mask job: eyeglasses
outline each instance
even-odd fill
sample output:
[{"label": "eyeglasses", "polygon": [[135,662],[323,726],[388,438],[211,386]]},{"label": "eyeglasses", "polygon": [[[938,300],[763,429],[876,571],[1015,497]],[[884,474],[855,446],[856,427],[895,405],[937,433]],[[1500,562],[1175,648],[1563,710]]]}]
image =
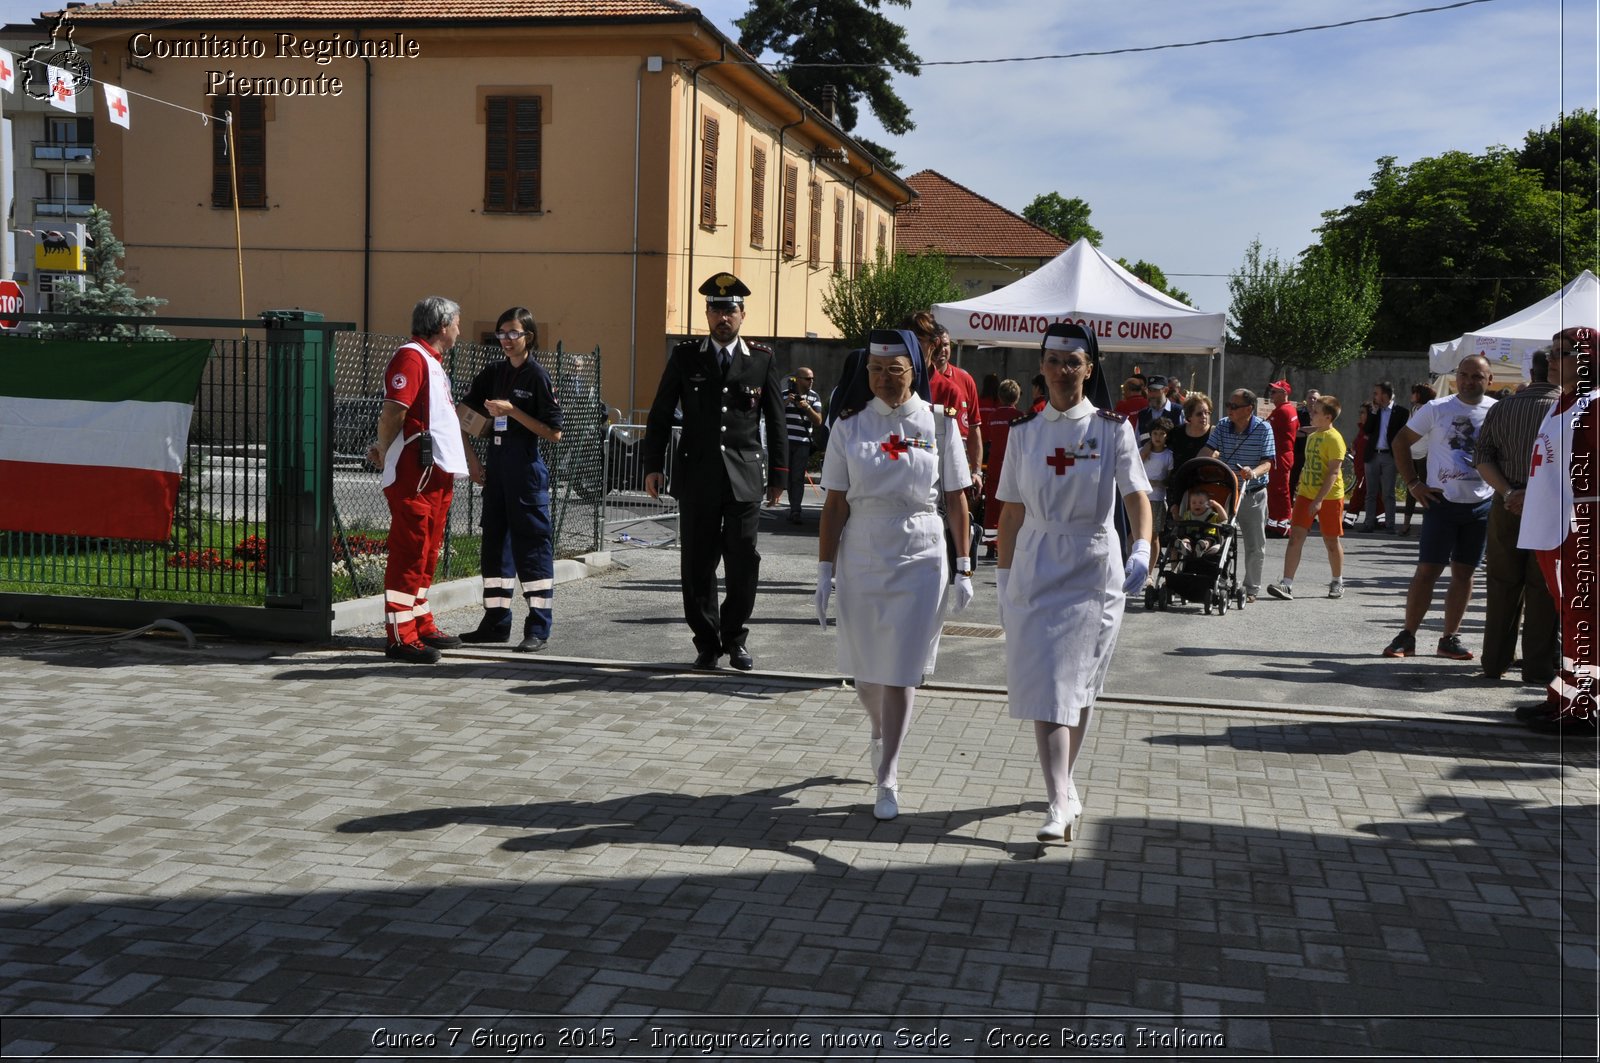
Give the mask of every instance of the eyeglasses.
[{"label": "eyeglasses", "polygon": [[1088,364],[1084,359],[1065,357],[1047,356],[1043,358],[1044,364],[1054,367],[1074,370],[1083,368]]},{"label": "eyeglasses", "polygon": [[503,330],[494,332],[495,339],[504,340],[515,340],[523,338],[528,333],[517,330]]},{"label": "eyeglasses", "polygon": [[866,371],[871,375],[886,375],[893,378],[899,378],[903,377],[911,372],[910,366],[900,365],[889,365],[869,364]]},{"label": "eyeglasses", "polygon": [[805,376],[801,376],[797,375],[796,379],[799,381],[810,382],[815,378],[809,375]]}]

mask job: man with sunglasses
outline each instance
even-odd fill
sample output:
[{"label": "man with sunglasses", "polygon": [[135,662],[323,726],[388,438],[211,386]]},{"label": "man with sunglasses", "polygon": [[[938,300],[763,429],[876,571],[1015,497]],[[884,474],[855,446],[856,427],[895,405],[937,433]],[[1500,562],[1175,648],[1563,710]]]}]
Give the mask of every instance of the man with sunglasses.
[{"label": "man with sunglasses", "polygon": [[[710,336],[678,343],[670,354],[648,417],[642,453],[646,492],[655,499],[664,488],[679,501],[680,577],[686,617],[694,636],[696,669],[716,669],[720,655],[727,655],[733,668],[748,671],[754,666],[747,642],[760,571],[757,535],[762,496],[774,505],[784,489],[788,473],[783,394],[772,349],[739,338],[749,288],[733,274],[722,272],[702,284]],[[681,408],[682,418],[670,484],[664,476],[667,446],[671,440],[675,408]],[[718,562],[723,564],[727,594],[718,608]]]},{"label": "man with sunglasses", "polygon": [[1600,458],[1600,391],[1596,377],[1596,329],[1573,326],[1554,335],[1548,356],[1549,378],[1562,392],[1536,434],[1523,510],[1538,517],[1522,521],[1518,547],[1537,551],[1542,571],[1557,607],[1561,631],[1560,667],[1542,703],[1517,709],[1517,717],[1535,732],[1592,739],[1596,732],[1596,688],[1600,678],[1600,654],[1597,650],[1596,520],[1600,509],[1600,473],[1595,464]]},{"label": "man with sunglasses", "polygon": [[1270,424],[1255,414],[1258,397],[1248,389],[1238,389],[1231,393],[1226,403],[1226,416],[1212,430],[1200,456],[1221,458],[1239,477],[1241,494],[1236,520],[1244,567],[1244,589],[1247,601],[1254,602],[1260,590],[1265,551],[1265,530],[1268,477],[1277,453]]}]

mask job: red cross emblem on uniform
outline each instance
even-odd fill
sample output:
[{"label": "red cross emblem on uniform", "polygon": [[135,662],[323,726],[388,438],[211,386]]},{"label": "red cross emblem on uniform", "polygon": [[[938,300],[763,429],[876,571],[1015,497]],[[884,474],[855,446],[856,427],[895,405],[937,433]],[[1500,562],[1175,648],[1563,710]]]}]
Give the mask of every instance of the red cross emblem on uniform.
[{"label": "red cross emblem on uniform", "polygon": [[1530,476],[1544,463],[1543,448],[1535,446],[1530,467]]},{"label": "red cross emblem on uniform", "polygon": [[1046,458],[1046,464],[1053,468],[1057,476],[1064,475],[1066,468],[1074,465],[1076,460],[1075,456],[1069,454],[1062,448],[1057,447],[1053,456]]},{"label": "red cross emblem on uniform", "polygon": [[909,451],[909,444],[896,434],[891,434],[888,440],[880,445],[880,449],[889,454],[892,460],[898,460],[899,454]]}]

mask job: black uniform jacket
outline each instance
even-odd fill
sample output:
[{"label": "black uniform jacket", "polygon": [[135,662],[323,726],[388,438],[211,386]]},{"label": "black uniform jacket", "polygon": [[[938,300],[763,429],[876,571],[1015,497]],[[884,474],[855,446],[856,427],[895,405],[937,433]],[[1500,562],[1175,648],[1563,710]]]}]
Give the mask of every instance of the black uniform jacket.
[{"label": "black uniform jacket", "polygon": [[[735,339],[736,352],[725,379],[718,363],[715,343],[709,338],[686,340],[673,347],[648,416],[642,456],[644,473],[663,472],[676,408],[682,408],[682,430],[667,491],[677,499],[720,493],[720,482],[711,478],[725,476],[734,498],[743,502],[760,501],[766,487],[786,482],[786,430],[778,372],[771,348]],[[760,434],[765,422],[765,448]]]},{"label": "black uniform jacket", "polygon": [[[487,399],[508,400],[518,409],[558,431],[563,427],[562,410],[546,370],[531,356],[519,367],[513,367],[508,360],[501,359],[487,365],[473,381],[463,402],[481,415],[489,416],[484,404]],[[498,443],[491,437],[489,455],[492,460],[503,453],[516,453],[523,460],[537,460],[539,456],[539,438],[514,418],[508,417]]]}]

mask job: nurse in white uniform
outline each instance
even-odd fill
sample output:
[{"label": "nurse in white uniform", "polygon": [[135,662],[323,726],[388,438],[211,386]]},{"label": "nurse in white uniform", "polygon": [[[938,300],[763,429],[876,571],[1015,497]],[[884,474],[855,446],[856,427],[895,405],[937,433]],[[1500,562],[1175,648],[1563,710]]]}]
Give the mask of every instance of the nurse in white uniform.
[{"label": "nurse in white uniform", "polygon": [[[898,757],[911,720],[914,689],[934,667],[944,606],[959,612],[973,597],[968,549],[969,523],[965,489],[972,483],[955,420],[926,400],[926,375],[916,337],[903,331],[873,330],[868,347],[864,377],[841,395],[844,407],[831,432],[821,478],[826,497],[820,524],[817,616],[825,627],[829,596],[837,574],[839,669],[852,677],[871,726],[871,751],[878,793],[873,814],[882,821],[898,815]],[[948,562],[937,508],[941,491],[947,502],[946,520],[955,540],[958,574],[954,584],[947,584]]]},{"label": "nurse in white uniform", "polygon": [[[997,497],[1005,503],[999,522],[998,553],[999,608],[1005,632],[1010,716],[1033,721],[1049,811],[1036,837],[1045,842],[1071,841],[1082,806],[1071,773],[1105,679],[1122,619],[1126,594],[1141,589],[1149,571],[1151,523],[1145,476],[1133,428],[1124,418],[1086,399],[1086,385],[1098,374],[1098,346],[1089,330],[1069,322],[1049,326],[1042,348],[1041,367],[1050,395],[1044,410],[1012,421]],[[1114,518],[1119,495],[1127,510],[1131,550],[1124,565]]]}]

